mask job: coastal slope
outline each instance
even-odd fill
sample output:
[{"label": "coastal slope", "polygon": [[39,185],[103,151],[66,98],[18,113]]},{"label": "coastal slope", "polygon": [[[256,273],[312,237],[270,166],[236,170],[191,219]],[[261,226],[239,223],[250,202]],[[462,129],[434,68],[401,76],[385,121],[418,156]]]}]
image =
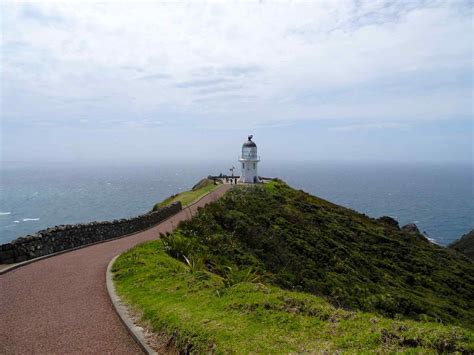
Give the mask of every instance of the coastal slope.
[{"label": "coastal slope", "polygon": [[184,351],[234,351],[238,349],[267,352],[332,351],[346,350],[371,351],[390,351],[427,350],[440,352],[453,351],[474,352],[474,264],[455,251],[433,244],[412,225],[401,227],[390,217],[375,219],[292,188],[280,180],[256,186],[236,186],[217,201],[200,210],[191,220],[182,223],[175,232],[161,236],[161,240],[142,245],[119,257],[113,269],[118,292],[146,321],[150,328]]},{"label": "coastal slope", "polygon": [[472,261],[474,261],[474,230],[471,230],[470,232],[462,236],[462,237],[451,244],[449,246],[450,249],[453,249],[463,254],[467,257]]},{"label": "coastal slope", "polygon": [[300,190],[293,189],[280,180],[261,186],[233,189],[217,202],[208,206],[192,219],[181,226],[179,232],[182,237],[195,244],[193,253],[201,253],[216,273],[222,274],[227,266],[242,268],[250,267],[259,273],[268,275],[268,282],[287,289],[298,290],[324,296],[336,306],[375,312],[391,317],[399,317],[473,326],[474,312],[474,264],[451,250],[430,242],[413,226],[399,227],[397,222],[388,216],[376,220],[355,211],[331,203]]}]

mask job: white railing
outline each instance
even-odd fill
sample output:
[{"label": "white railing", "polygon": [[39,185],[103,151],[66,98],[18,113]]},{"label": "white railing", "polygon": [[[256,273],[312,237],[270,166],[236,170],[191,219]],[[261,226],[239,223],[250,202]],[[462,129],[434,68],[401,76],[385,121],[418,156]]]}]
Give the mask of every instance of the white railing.
[{"label": "white railing", "polygon": [[244,156],[240,156],[239,155],[238,160],[247,160],[256,161],[260,161],[260,156],[256,155],[242,155]]}]

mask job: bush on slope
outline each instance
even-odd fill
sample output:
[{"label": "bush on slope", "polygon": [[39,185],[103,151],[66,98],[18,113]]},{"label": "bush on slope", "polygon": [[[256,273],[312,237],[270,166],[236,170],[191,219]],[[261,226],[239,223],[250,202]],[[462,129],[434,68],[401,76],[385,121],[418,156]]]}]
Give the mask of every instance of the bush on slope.
[{"label": "bush on slope", "polygon": [[468,257],[471,261],[474,261],[474,230],[471,230],[470,232],[462,236],[462,237],[451,244],[449,246],[450,249],[453,249],[463,254]]}]

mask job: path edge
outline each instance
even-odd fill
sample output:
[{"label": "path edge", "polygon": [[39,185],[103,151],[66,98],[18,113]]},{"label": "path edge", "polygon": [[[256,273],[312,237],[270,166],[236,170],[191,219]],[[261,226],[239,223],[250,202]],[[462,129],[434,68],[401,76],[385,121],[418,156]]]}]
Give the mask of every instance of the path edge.
[{"label": "path edge", "polygon": [[[143,328],[135,324],[129,315],[128,309],[121,301],[120,297],[117,295],[113,279],[112,267],[115,262],[123,253],[115,256],[108,264],[106,272],[106,284],[107,292],[111,301],[113,309],[128,332],[139,346],[143,350],[145,354],[154,355],[158,355],[158,353],[149,346],[144,335]],[[205,194],[190,204],[182,208],[182,210],[189,209],[200,201],[206,196],[211,194],[223,187],[218,187],[218,188]]]},{"label": "path edge", "polygon": [[129,315],[128,309],[121,301],[120,297],[117,295],[114,283],[113,282],[113,276],[112,269],[113,265],[116,260],[121,254],[119,254],[112,259],[109,263],[107,267],[106,274],[106,285],[109,298],[111,301],[113,308],[115,312],[118,316],[121,322],[129,333],[145,354],[154,355],[159,354],[151,348],[146,341],[146,339],[142,327],[136,325],[133,321]]},{"label": "path edge", "polygon": [[148,228],[131,233],[120,236],[113,238],[98,241],[87,244],[81,245],[73,248],[60,251],[42,256],[14,264],[1,270],[0,271],[0,275],[4,274],[8,272],[35,262],[52,257],[60,255],[65,253],[74,251],[95,245],[117,240],[120,239],[133,236],[134,235],[155,227],[165,221],[175,216],[177,214],[174,214],[165,219],[161,221],[155,225]]}]

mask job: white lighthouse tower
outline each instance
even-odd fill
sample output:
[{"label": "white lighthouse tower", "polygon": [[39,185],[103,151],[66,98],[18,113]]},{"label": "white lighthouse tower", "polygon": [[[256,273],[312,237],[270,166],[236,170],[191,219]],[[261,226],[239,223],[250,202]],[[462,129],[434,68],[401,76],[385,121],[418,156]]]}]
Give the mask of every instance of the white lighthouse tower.
[{"label": "white lighthouse tower", "polygon": [[241,174],[239,182],[244,183],[256,183],[260,182],[257,172],[257,165],[260,160],[259,156],[257,154],[257,148],[256,144],[252,141],[253,135],[249,135],[248,140],[243,143],[242,148],[242,154],[239,158],[239,162],[241,163]]}]

